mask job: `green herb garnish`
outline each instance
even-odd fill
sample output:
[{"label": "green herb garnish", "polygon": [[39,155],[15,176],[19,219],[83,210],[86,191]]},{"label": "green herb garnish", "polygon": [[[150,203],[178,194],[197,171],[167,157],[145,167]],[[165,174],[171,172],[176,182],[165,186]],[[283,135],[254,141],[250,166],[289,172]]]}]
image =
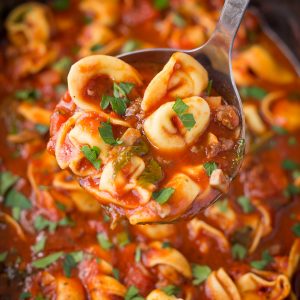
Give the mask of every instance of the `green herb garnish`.
[{"label": "green herb garnish", "polygon": [[75,251],[77,252],[73,252],[69,253],[66,255],[63,263],[63,267],[64,273],[66,277],[70,278],[71,276],[72,269],[76,267],[79,262],[83,260],[83,251]]},{"label": "green herb garnish", "polygon": [[179,98],[176,99],[175,103],[172,108],[175,112],[179,118],[183,125],[187,130],[191,130],[194,126],[196,123],[193,115],[189,113],[185,113],[185,112],[188,108],[188,105],[187,105]]},{"label": "green herb garnish", "polygon": [[116,237],[118,244],[121,247],[125,247],[126,245],[130,243],[130,236],[129,238],[128,232],[124,231],[119,233],[118,233]]},{"label": "green herb garnish", "polygon": [[297,140],[294,136],[290,136],[292,137],[289,137],[288,141],[288,145],[291,146],[293,146],[297,144]]},{"label": "green herb garnish", "polygon": [[135,262],[139,263],[141,261],[141,257],[142,251],[140,247],[138,246],[135,251]]},{"label": "green herb garnish", "polygon": [[216,205],[221,212],[226,213],[228,209],[228,199],[223,199],[225,200],[220,200],[216,202]]},{"label": "green herb garnish", "polygon": [[184,18],[178,13],[175,13],[173,17],[173,21],[172,19],[174,25],[176,25],[178,27],[182,28],[186,26],[186,22]]},{"label": "green herb garnish", "polygon": [[213,80],[209,80],[208,83],[208,85],[206,91],[206,95],[209,96],[211,95],[212,87],[213,84]]},{"label": "green herb garnish", "polygon": [[286,129],[280,126],[275,126],[275,125],[270,128],[277,134],[280,135],[286,135],[288,132]]},{"label": "green herb garnish", "polygon": [[211,176],[213,172],[213,171],[217,169],[217,164],[214,162],[205,162],[207,163],[203,163],[205,164],[203,165],[206,172],[208,176]]},{"label": "green herb garnish", "polygon": [[16,183],[19,178],[19,177],[15,175],[8,171],[3,171],[5,172],[0,172],[0,196],[2,196]]},{"label": "green herb garnish", "polygon": [[35,129],[39,134],[43,135],[46,134],[49,130],[49,126],[41,124],[37,124],[35,125]]},{"label": "green herb garnish", "polygon": [[53,233],[55,230],[57,226],[57,222],[55,222],[45,219],[42,215],[41,217],[40,215],[36,217],[34,221],[34,226],[37,231],[40,231],[45,229],[48,228],[49,232]]},{"label": "green herb garnish", "polygon": [[5,252],[1,252],[0,255],[0,262],[4,262],[6,260],[8,253],[6,250]]},{"label": "green herb garnish", "polygon": [[90,47],[90,51],[92,52],[96,52],[100,51],[103,47],[104,46],[98,43],[96,44],[95,44]]},{"label": "green herb garnish", "polygon": [[296,224],[292,226],[292,229],[293,233],[297,236],[295,237],[300,237],[300,223],[296,223]]},{"label": "green herb garnish", "polygon": [[288,184],[288,185],[283,192],[284,196],[289,197],[290,197],[300,194],[300,187],[296,186],[292,184]]},{"label": "green herb garnish", "polygon": [[299,168],[299,164],[298,163],[294,161],[289,159],[284,159],[286,160],[283,160],[282,164],[282,168],[286,170],[295,170]]},{"label": "green herb garnish", "polygon": [[192,272],[194,279],[192,283],[194,284],[192,285],[199,285],[205,281],[211,273],[212,272],[211,268],[206,265],[202,265],[194,264],[192,267]]},{"label": "green herb garnish", "polygon": [[175,295],[173,296],[177,296],[177,295],[180,291],[180,287],[173,285],[168,285],[160,289],[164,292],[164,293],[170,296]]},{"label": "green herb garnish", "polygon": [[160,204],[165,204],[170,198],[174,193],[175,191],[175,189],[171,187],[167,187],[169,188],[164,188],[159,191],[155,192],[153,192],[152,196],[155,200],[157,202]]},{"label": "green herb garnish", "polygon": [[249,198],[245,196],[241,196],[239,197],[238,197],[237,201],[240,206],[242,209],[244,213],[251,213],[254,209],[254,208]]},{"label": "green herb garnish", "polygon": [[161,167],[158,163],[158,162],[153,159],[152,158],[146,166],[143,172],[139,177],[138,180],[139,184],[143,185],[154,184],[160,181],[163,177],[163,172]]},{"label": "green herb garnish", "polygon": [[247,249],[242,245],[238,243],[237,243],[233,245],[231,249],[232,257],[236,260],[242,260],[246,257],[247,253]]},{"label": "green herb garnish", "polygon": [[52,5],[55,10],[59,11],[63,11],[68,9],[70,5],[70,0],[53,0]]},{"label": "green herb garnish", "polygon": [[36,241],[36,244],[32,246],[32,249],[34,253],[37,253],[42,251],[42,249],[43,251],[46,243],[47,238],[46,237],[42,237],[37,243]]},{"label": "green herb garnish", "polygon": [[141,295],[140,297],[139,290],[134,286],[130,286],[127,291],[124,298],[126,300],[144,300],[144,299]]},{"label": "green herb garnish", "polygon": [[63,252],[61,250],[60,252],[56,252],[42,258],[36,260],[32,262],[32,266],[39,269],[43,269],[46,268],[55,262],[60,258],[63,256]]},{"label": "green herb garnish", "polygon": [[118,145],[122,144],[122,141],[118,140],[117,140],[114,138],[111,124],[110,125],[109,121],[107,122],[101,122],[101,127],[98,128],[99,133],[104,142],[110,145]]},{"label": "green herb garnish", "polygon": [[61,58],[52,65],[52,68],[57,71],[61,72],[65,72],[69,70],[72,64],[72,59],[69,57],[66,56]]},{"label": "green herb garnish", "polygon": [[123,46],[121,50],[121,53],[124,53],[131,52],[138,49],[140,46],[140,42],[136,40],[133,39],[129,39]]},{"label": "green herb garnish", "polygon": [[19,90],[15,92],[15,97],[19,100],[27,101],[29,102],[33,102],[37,100],[41,95],[41,94],[38,90],[34,89],[25,89],[23,90]]},{"label": "green herb garnish", "polygon": [[265,268],[267,265],[273,261],[273,257],[270,254],[268,250],[264,250],[262,254],[261,260],[256,261],[252,261],[250,264],[253,268],[261,270]]},{"label": "green herb garnish", "polygon": [[112,248],[113,246],[113,245],[109,240],[104,233],[98,233],[97,236],[97,240],[100,245],[104,250],[108,250]]},{"label": "green herb garnish", "polygon": [[19,299],[22,300],[31,298],[32,296],[30,292],[22,292],[20,295]]},{"label": "green herb garnish", "polygon": [[98,170],[100,169],[101,163],[101,159],[98,158],[100,154],[100,149],[96,146],[91,147],[87,145],[83,145],[85,146],[82,146],[81,151],[90,163]]},{"label": "green herb garnish", "polygon": [[258,100],[262,100],[267,94],[268,92],[262,88],[253,86],[254,87],[243,87],[239,89],[240,94],[242,97],[249,98],[253,98]]},{"label": "green herb garnish", "polygon": [[115,279],[119,280],[120,274],[120,272],[117,268],[113,268],[112,272]]}]

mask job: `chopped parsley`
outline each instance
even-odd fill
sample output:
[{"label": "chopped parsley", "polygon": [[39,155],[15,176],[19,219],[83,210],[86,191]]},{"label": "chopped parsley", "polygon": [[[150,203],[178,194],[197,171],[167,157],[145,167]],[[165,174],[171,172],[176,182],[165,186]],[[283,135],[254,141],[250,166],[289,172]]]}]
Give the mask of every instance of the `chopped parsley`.
[{"label": "chopped parsley", "polygon": [[172,108],[175,113],[176,113],[183,125],[187,130],[191,130],[194,126],[196,123],[194,118],[192,114],[188,113],[185,113],[189,106],[182,101],[182,99],[178,98],[177,99],[175,102],[175,103]]},{"label": "chopped parsley", "polygon": [[34,253],[37,253],[42,251],[42,249],[43,251],[46,243],[47,238],[46,237],[42,237],[42,239],[41,237],[37,243],[36,241],[36,244],[32,246],[32,249]]},{"label": "chopped parsley", "polygon": [[206,95],[209,96],[211,95],[212,88],[213,82],[213,80],[209,80],[208,83],[208,85],[206,89]]},{"label": "chopped parsley", "polygon": [[108,250],[112,248],[113,246],[113,245],[109,240],[104,233],[98,233],[97,236],[97,240],[100,245],[104,250]]},{"label": "chopped parsley", "polygon": [[135,254],[135,262],[139,263],[141,261],[141,257],[142,251],[140,247],[138,247],[140,246],[136,247]]},{"label": "chopped parsley", "polygon": [[12,208],[12,212],[14,219],[19,220],[21,210],[26,210],[31,209],[32,205],[29,199],[19,192],[13,189],[10,191],[9,191],[5,199],[5,206],[10,207]]},{"label": "chopped parsley", "polygon": [[83,145],[85,146],[82,146],[81,151],[90,163],[98,170],[100,169],[101,163],[101,159],[98,158],[100,154],[100,149],[96,146],[91,147],[87,145]]},{"label": "chopped parsley", "polygon": [[286,170],[295,170],[299,168],[299,164],[298,163],[294,161],[289,159],[284,159],[286,160],[283,160],[282,164],[282,168]]},{"label": "chopped parsley", "polygon": [[223,199],[225,200],[220,200],[216,202],[216,205],[221,212],[226,213],[228,210],[228,199]]},{"label": "chopped parsley", "polygon": [[6,260],[8,253],[6,250],[5,252],[1,252],[0,255],[0,262],[4,262]]},{"label": "chopped parsley", "polygon": [[238,197],[237,201],[240,206],[242,209],[244,213],[249,213],[253,212],[254,208],[249,198],[245,196],[241,196],[239,197]]},{"label": "chopped parsley", "polygon": [[268,92],[264,89],[259,87],[253,86],[251,87],[243,87],[239,89],[239,91],[242,97],[249,98],[253,98],[258,100],[262,100],[267,94]]},{"label": "chopped parsley", "polygon": [[61,250],[60,252],[56,252],[42,258],[36,260],[32,262],[32,266],[39,269],[44,269],[46,268],[55,262],[60,258],[63,256],[63,252]]},{"label": "chopped parsley", "polygon": [[124,53],[131,52],[138,49],[140,46],[140,42],[136,40],[133,39],[129,39],[123,46],[121,50],[121,53]]},{"label": "chopped parsley", "polygon": [[192,283],[194,284],[192,285],[199,285],[203,283],[208,277],[211,273],[212,271],[210,267],[206,265],[202,265],[194,264],[192,267],[192,272],[194,279]]},{"label": "chopped parsley", "polygon": [[44,218],[44,217],[39,215],[35,218],[34,222],[34,226],[37,231],[41,231],[42,230],[47,229],[52,233],[54,232],[57,226],[57,222],[54,222]]},{"label": "chopped parsley", "polygon": [[247,249],[242,245],[238,243],[237,243],[233,245],[231,249],[232,257],[236,260],[242,260],[246,257],[247,253]]},{"label": "chopped parsley", "polygon": [[163,172],[161,167],[156,160],[152,159],[151,159],[146,166],[143,172],[139,177],[138,180],[139,184],[143,185],[154,184],[160,181],[163,177]]},{"label": "chopped parsley", "polygon": [[300,237],[300,223],[296,223],[296,224],[292,226],[292,230],[294,234],[298,237]]},{"label": "chopped parsley", "polygon": [[284,196],[289,197],[290,197],[300,194],[300,187],[296,186],[292,184],[288,184],[288,185],[283,192]]},{"label": "chopped parsley", "polygon": [[114,138],[111,124],[110,125],[109,121],[107,122],[101,122],[101,126],[98,129],[100,135],[104,142],[110,145],[118,145],[122,144],[122,141],[118,140],[117,140]]},{"label": "chopped parsley", "polygon": [[33,102],[38,99],[41,95],[40,91],[39,91],[35,89],[22,89],[24,90],[19,90],[15,92],[15,96],[18,100],[22,100],[30,102]]},{"label": "chopped parsley", "polygon": [[126,300],[144,300],[144,299],[141,295],[140,297],[139,290],[134,286],[130,286],[127,291],[124,298]]},{"label": "chopped parsley", "polygon": [[90,47],[90,51],[92,52],[96,52],[100,51],[103,47],[103,45],[98,43],[96,44],[95,44]]},{"label": "chopped parsley", "polygon": [[31,298],[32,296],[30,292],[22,292],[20,295],[19,299],[22,300]]},{"label": "chopped parsley", "polygon": [[8,171],[3,171],[5,172],[0,172],[0,196],[2,196],[16,183],[19,178],[19,177],[15,175]]},{"label": "chopped parsley", "polygon": [[162,248],[170,248],[171,247],[171,243],[168,241],[163,241],[162,244]]},{"label": "chopped parsley", "polygon": [[176,26],[181,28],[186,26],[186,22],[184,18],[178,13],[175,13],[173,16],[173,20],[172,20],[174,25],[176,25]]},{"label": "chopped parsley", "polygon": [[35,129],[39,134],[43,135],[46,134],[49,130],[49,126],[41,124],[37,124],[35,125]]},{"label": "chopped parsley", "polygon": [[72,64],[72,59],[69,57],[66,56],[61,58],[52,65],[52,68],[57,71],[64,72],[69,70]]},{"label": "chopped parsley", "polygon": [[252,261],[250,264],[253,268],[261,270],[263,269],[273,261],[273,257],[270,254],[268,250],[264,250],[261,257],[261,260],[256,261]]},{"label": "chopped parsley", "polygon": [[75,251],[77,252],[73,252],[69,253],[66,255],[63,263],[63,267],[64,273],[66,277],[70,278],[71,276],[72,269],[76,267],[79,262],[83,260],[83,251]]},{"label": "chopped parsley", "polygon": [[175,190],[174,188],[170,187],[166,188],[164,188],[159,191],[155,192],[153,192],[152,196],[155,200],[157,202],[160,204],[165,204],[171,197],[174,194]]},{"label": "chopped parsley", "polygon": [[203,163],[205,164],[203,165],[206,172],[208,176],[211,176],[213,172],[213,171],[217,169],[217,164],[214,162],[205,162],[207,163]]},{"label": "chopped parsley", "polygon": [[286,129],[280,126],[275,126],[275,125],[270,128],[277,134],[280,135],[286,135],[288,132]]},{"label": "chopped parsley", "polygon": [[59,11],[63,11],[68,9],[70,5],[70,0],[53,0],[52,5],[55,10]]},{"label": "chopped parsley", "polygon": [[119,280],[120,274],[120,272],[117,268],[113,268],[112,272],[115,279]]},{"label": "chopped parsley", "polygon": [[168,285],[160,289],[164,292],[164,293],[170,296],[175,295],[173,296],[177,296],[177,295],[180,291],[180,287],[173,285]]}]

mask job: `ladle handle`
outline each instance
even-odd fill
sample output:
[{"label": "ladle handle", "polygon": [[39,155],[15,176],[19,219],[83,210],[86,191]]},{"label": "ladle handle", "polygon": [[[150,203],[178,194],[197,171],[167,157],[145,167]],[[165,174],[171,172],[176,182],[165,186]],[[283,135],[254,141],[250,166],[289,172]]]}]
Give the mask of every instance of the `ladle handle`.
[{"label": "ladle handle", "polygon": [[249,2],[249,0],[226,0],[223,7],[221,14],[214,33],[211,38],[211,42],[213,42],[214,38],[222,36],[225,42],[227,47],[231,50],[234,39],[243,17]]}]

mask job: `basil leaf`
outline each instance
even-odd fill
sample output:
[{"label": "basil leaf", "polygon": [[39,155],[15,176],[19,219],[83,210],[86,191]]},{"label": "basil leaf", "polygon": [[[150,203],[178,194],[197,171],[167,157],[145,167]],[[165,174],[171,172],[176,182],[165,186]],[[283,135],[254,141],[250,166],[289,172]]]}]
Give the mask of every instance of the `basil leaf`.
[{"label": "basil leaf", "polygon": [[247,249],[242,245],[237,243],[233,245],[231,249],[232,257],[236,260],[242,260],[246,257],[247,253]]},{"label": "basil leaf", "polygon": [[196,264],[192,266],[192,272],[194,279],[192,283],[195,285],[199,285],[205,281],[211,273],[212,272],[211,268],[206,265],[200,265]]},{"label": "basil leaf", "polygon": [[260,270],[264,269],[267,265],[273,261],[273,257],[270,254],[268,250],[264,250],[262,254],[261,260],[256,261],[252,261],[250,264],[252,267]]},{"label": "basil leaf", "polygon": [[56,252],[42,258],[36,260],[32,262],[32,266],[39,269],[43,269],[46,268],[55,262],[60,258],[63,256],[63,252],[61,250],[60,252]]},{"label": "basil leaf", "polygon": [[127,104],[126,106],[125,100],[124,100],[120,98],[116,98],[112,97],[111,101],[110,101],[113,112],[114,110],[117,114],[121,115],[125,115],[126,110],[127,108]]},{"label": "basil leaf", "polygon": [[19,192],[13,189],[14,190],[9,191],[6,197],[5,202],[5,206],[10,207],[17,207],[23,210],[31,209],[32,205],[29,199]]},{"label": "basil leaf", "polygon": [[170,198],[174,193],[175,191],[175,189],[171,187],[167,187],[169,188],[164,188],[159,191],[153,193],[152,195],[156,202],[158,202],[160,204],[165,204]]},{"label": "basil leaf", "polygon": [[45,229],[48,228],[49,232],[54,232],[57,226],[57,222],[55,222],[45,219],[42,215],[41,217],[40,215],[36,217],[34,221],[34,226],[37,231],[40,231]]},{"label": "basil leaf", "polygon": [[47,238],[46,237],[42,237],[36,244],[32,246],[32,249],[34,253],[37,253],[43,250],[44,250],[44,249],[46,242]]},{"label": "basil leaf", "polygon": [[64,273],[67,278],[70,278],[71,276],[72,269],[76,267],[77,265],[76,261],[75,260],[72,255],[68,254],[65,257],[65,258],[63,262],[63,267]]},{"label": "basil leaf", "polygon": [[251,213],[254,209],[254,208],[249,198],[245,196],[241,196],[239,197],[238,197],[237,201],[238,203],[241,207],[244,213]]},{"label": "basil leaf", "polygon": [[300,223],[295,223],[297,224],[293,225],[292,229],[293,233],[297,236],[295,237],[300,237]]},{"label": "basil leaf", "polygon": [[153,159],[152,158],[146,166],[143,172],[139,177],[138,180],[139,184],[144,185],[150,184],[154,184],[160,181],[163,177],[163,172],[160,165],[159,166],[158,162]]},{"label": "basil leaf", "polygon": [[262,88],[254,86],[250,87],[243,87],[239,89],[239,91],[241,96],[247,98],[253,98],[258,100],[262,100],[268,93],[267,91]]},{"label": "basil leaf", "polygon": [[213,82],[213,80],[209,80],[208,83],[208,85],[206,89],[206,95],[209,96],[211,95],[212,88]]},{"label": "basil leaf", "polygon": [[122,144],[122,141],[116,140],[113,135],[112,127],[109,122],[101,122],[101,127],[98,128],[99,132],[100,135],[104,142],[110,145],[118,145]]},{"label": "basil leaf", "polygon": [[136,40],[130,39],[123,45],[123,46],[121,50],[121,53],[124,53],[131,52],[138,49],[140,46],[140,42]]},{"label": "basil leaf", "polygon": [[125,295],[124,300],[144,300],[144,298],[143,297],[139,295],[139,290],[134,286],[130,286],[127,291]]},{"label": "basil leaf", "polygon": [[178,116],[182,123],[184,127],[188,130],[192,129],[196,123],[194,118],[192,114],[188,113],[183,113],[188,109],[188,105],[187,105],[179,98],[176,99],[175,103],[172,108]]},{"label": "basil leaf", "polygon": [[82,145],[81,151],[90,163],[98,170],[100,169],[101,163],[101,159],[98,159],[99,153],[100,155],[100,150],[97,146],[89,147],[88,145],[84,145],[83,147]]},{"label": "basil leaf", "polygon": [[213,171],[217,169],[217,164],[214,162],[205,162],[207,163],[203,163],[205,164],[203,165],[206,172],[208,176],[211,176],[213,172]]},{"label": "basil leaf", "polygon": [[19,177],[15,175],[8,171],[5,171],[0,173],[0,196],[3,196],[8,190],[10,188],[16,183],[19,178]]},{"label": "basil leaf", "polygon": [[110,104],[112,98],[114,98],[114,97],[106,95],[103,95],[102,98],[100,105],[102,109],[104,109],[108,108],[108,107]]},{"label": "basil leaf", "polygon": [[97,235],[97,240],[100,245],[104,250],[108,250],[112,248],[113,246],[113,245],[108,239],[104,233],[100,233],[98,234]]},{"label": "basil leaf", "polygon": [[153,0],[154,2],[154,7],[158,10],[163,10],[169,7],[169,0]]},{"label": "basil leaf", "polygon": [[175,102],[175,103],[172,108],[174,110],[177,115],[181,115],[182,114],[188,109],[188,105],[183,102],[182,99],[178,98],[177,98]]},{"label": "basil leaf", "polygon": [[173,296],[171,295],[177,296],[177,295],[180,291],[180,287],[173,285],[169,285],[167,286],[166,286],[160,289],[163,291],[163,292],[170,296]]}]

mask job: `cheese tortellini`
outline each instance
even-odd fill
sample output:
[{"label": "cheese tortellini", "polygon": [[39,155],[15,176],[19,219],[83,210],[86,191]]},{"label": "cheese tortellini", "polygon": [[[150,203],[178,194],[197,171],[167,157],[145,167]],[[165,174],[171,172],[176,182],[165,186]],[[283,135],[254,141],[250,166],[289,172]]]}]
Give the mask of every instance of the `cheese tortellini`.
[{"label": "cheese tortellini", "polygon": [[[155,75],[151,67],[136,68],[117,58],[103,55],[88,56],[80,60],[71,67],[68,77],[68,92],[59,105],[52,119],[53,135],[49,144],[56,157],[58,164],[62,169],[69,168],[79,179],[80,185],[103,204],[109,206],[112,212],[118,207],[117,215],[127,218],[131,224],[174,220],[206,206],[219,192],[225,192],[226,188],[220,188],[221,180],[216,174],[220,174],[227,187],[230,178],[220,164],[211,172],[205,168],[207,135],[214,136],[218,145],[224,133],[233,140],[229,142],[234,144],[238,137],[234,131],[239,123],[239,117],[233,107],[228,107],[221,97],[207,97],[208,75],[206,70],[192,57],[187,54],[178,52],[174,54],[160,72]],[[234,116],[234,126],[227,125]],[[175,163],[172,173],[168,169]],[[54,125],[59,120],[59,126]],[[182,160],[177,155],[182,155]]]}]

